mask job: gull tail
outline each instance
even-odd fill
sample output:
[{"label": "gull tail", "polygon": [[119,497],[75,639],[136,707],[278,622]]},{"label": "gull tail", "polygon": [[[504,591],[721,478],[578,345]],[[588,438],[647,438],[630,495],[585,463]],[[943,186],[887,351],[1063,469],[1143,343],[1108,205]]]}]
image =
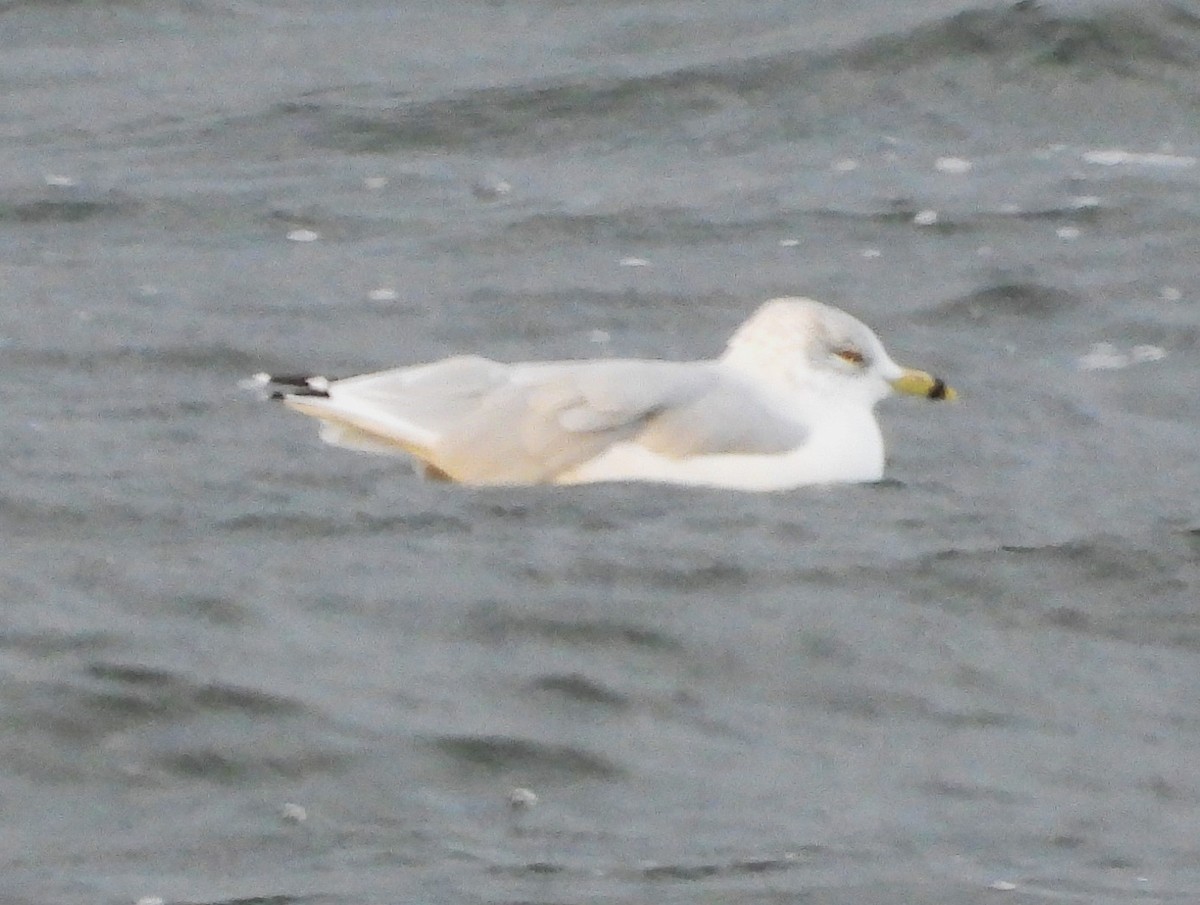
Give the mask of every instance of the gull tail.
[{"label": "gull tail", "polygon": [[[362,452],[394,456],[409,456],[428,461],[430,454],[422,437],[402,420],[390,417],[375,406],[363,404],[353,396],[333,398],[330,390],[337,380],[318,375],[296,374],[270,374],[262,372],[242,382],[242,386],[255,391],[265,398],[282,402],[288,408],[318,419],[321,423],[320,438],[330,445]],[[427,463],[427,469],[437,469]],[[440,477],[440,472],[431,476]]]}]

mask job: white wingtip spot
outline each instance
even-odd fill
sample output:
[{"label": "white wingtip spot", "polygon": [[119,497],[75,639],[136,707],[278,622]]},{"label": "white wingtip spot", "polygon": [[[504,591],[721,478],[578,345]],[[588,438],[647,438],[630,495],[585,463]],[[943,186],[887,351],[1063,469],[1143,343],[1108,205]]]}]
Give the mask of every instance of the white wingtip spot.
[{"label": "white wingtip spot", "polygon": [[239,389],[246,390],[266,396],[265,390],[271,383],[271,376],[263,371],[246,378],[238,381],[237,385]]}]

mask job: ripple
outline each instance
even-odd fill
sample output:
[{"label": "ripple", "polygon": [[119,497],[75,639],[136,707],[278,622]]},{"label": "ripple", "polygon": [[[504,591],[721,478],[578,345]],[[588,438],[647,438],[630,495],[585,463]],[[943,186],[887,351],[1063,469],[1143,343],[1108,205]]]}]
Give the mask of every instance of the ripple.
[{"label": "ripple", "polygon": [[1173,533],[1163,532],[1150,538],[1093,537],[1035,546],[1003,545],[992,550],[946,551],[929,556],[913,568],[915,594],[922,602],[939,601],[955,608],[976,608],[1005,624],[1054,627],[1069,632],[1200,651],[1200,616],[1194,608],[1195,589],[1180,566],[1187,560],[1186,540]]},{"label": "ripple", "polygon": [[575,702],[600,705],[616,709],[623,709],[629,706],[628,697],[586,677],[578,673],[552,674],[538,677],[530,683],[530,687],[538,691],[548,691]]},{"label": "ripple", "polygon": [[499,772],[519,772],[524,775],[562,774],[577,778],[613,779],[623,775],[624,771],[619,765],[603,757],[573,746],[549,744],[511,736],[485,735],[446,735],[433,738],[430,743],[442,754],[464,766]]},{"label": "ripple", "polygon": [[344,764],[344,758],[335,754],[318,751],[287,755],[283,754],[272,755],[201,748],[191,749],[159,755],[151,759],[150,764],[158,770],[178,778],[207,781],[225,785],[240,785],[248,781],[272,779],[300,780],[306,777],[338,771]]},{"label": "ripple", "polygon": [[250,688],[219,683],[196,682],[167,670],[134,664],[98,662],[88,666],[85,671],[91,677],[129,689],[137,689],[140,697],[135,698],[130,690],[121,696],[109,695],[110,700],[122,700],[132,706],[149,708],[154,711],[179,715],[190,712],[217,711],[237,711],[257,716],[288,715],[305,712],[306,708],[295,700]]},{"label": "ripple", "polygon": [[127,200],[38,199],[26,201],[0,201],[0,223],[11,222],[22,224],[71,224],[126,215],[136,210],[138,206]]},{"label": "ripple", "polygon": [[522,638],[585,646],[638,648],[653,651],[682,652],[685,646],[677,639],[657,630],[626,622],[602,620],[572,620],[536,615],[487,612],[477,614],[470,619],[469,632],[474,637],[494,643],[508,643]]},{"label": "ripple", "polygon": [[943,321],[947,319],[989,323],[1002,318],[1044,320],[1067,314],[1084,304],[1085,298],[1073,292],[1038,283],[1001,283],[983,288],[941,305],[932,312],[922,316],[925,321]]}]

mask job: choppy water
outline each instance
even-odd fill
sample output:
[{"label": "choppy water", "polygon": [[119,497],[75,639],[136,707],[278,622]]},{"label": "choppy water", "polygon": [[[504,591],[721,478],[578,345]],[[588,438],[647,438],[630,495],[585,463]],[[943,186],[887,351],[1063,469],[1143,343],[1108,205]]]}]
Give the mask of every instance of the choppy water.
[{"label": "choppy water", "polygon": [[[1193,3],[740,2],[276,3],[32,3],[0,6],[0,359],[5,377],[0,628],[0,898],[13,903],[347,903],[442,902],[1185,903],[1200,901],[1200,488],[1199,473],[1200,5]],[[960,405],[885,404],[890,478],[881,484],[760,496],[643,486],[473,491],[419,482],[394,462],[320,447],[309,423],[238,392],[252,371],[306,368],[339,374],[478,349],[501,358],[710,354],[759,301],[786,292],[843,304],[879,330],[897,359],[944,373],[964,394]],[[537,807],[513,811],[506,797],[517,786],[537,792]]]}]

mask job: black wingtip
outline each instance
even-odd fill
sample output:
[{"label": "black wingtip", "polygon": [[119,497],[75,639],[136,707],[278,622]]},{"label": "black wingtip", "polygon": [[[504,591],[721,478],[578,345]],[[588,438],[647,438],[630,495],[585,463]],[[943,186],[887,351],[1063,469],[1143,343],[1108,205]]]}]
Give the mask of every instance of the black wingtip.
[{"label": "black wingtip", "polygon": [[305,396],[328,397],[328,391],[331,381],[327,378],[321,376],[300,374],[288,375],[279,375],[259,373],[252,378],[254,384],[267,390],[268,398],[278,400],[291,396]]},{"label": "black wingtip", "polygon": [[310,386],[310,382],[317,379],[314,375],[304,374],[281,375],[273,374],[264,374],[260,376],[271,384],[283,386],[288,386],[300,388],[306,388]]}]

